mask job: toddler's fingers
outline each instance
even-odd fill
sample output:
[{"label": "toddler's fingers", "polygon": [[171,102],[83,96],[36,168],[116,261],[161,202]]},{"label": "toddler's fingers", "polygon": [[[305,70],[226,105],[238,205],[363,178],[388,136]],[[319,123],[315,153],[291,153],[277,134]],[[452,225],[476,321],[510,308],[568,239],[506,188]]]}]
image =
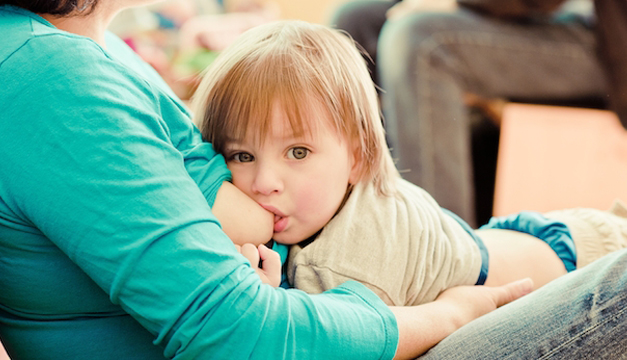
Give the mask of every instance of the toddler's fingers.
[{"label": "toddler's fingers", "polygon": [[277,286],[280,284],[281,274],[281,262],[280,255],[275,251],[270,249],[263,244],[258,246],[258,253],[261,259],[262,268],[266,274],[272,285]]},{"label": "toddler's fingers", "polygon": [[257,269],[259,266],[259,262],[260,258],[259,251],[255,245],[248,243],[241,246],[241,254],[249,260],[253,269]]}]

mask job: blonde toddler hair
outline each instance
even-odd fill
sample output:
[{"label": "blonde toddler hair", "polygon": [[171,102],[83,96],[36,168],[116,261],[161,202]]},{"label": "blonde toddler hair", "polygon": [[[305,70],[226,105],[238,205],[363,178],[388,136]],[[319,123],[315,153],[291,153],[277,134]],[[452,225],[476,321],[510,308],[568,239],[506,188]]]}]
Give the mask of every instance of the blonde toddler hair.
[{"label": "blonde toddler hair", "polygon": [[200,128],[204,138],[213,144],[217,152],[223,153],[225,144],[230,139],[243,139],[251,130],[256,141],[262,142],[270,130],[272,112],[277,101],[282,105],[295,135],[303,135],[316,126],[315,105],[322,106],[332,120],[332,125],[349,144],[349,149],[355,149],[359,168],[358,182],[371,181],[382,196],[395,194],[395,180],[399,176],[387,147],[375,86],[368,72],[365,60],[350,37],[326,26],[291,20],[270,23],[252,28],[243,34],[215,60],[205,73],[193,99],[192,108],[195,115],[194,121]]}]

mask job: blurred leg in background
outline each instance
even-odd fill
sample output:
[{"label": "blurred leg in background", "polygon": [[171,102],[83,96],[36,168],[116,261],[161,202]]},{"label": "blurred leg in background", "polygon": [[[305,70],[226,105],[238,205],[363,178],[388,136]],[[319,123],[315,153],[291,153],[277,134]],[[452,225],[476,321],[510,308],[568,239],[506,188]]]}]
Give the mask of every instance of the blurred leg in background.
[{"label": "blurred leg in background", "polygon": [[[483,98],[500,98],[534,102],[551,102],[593,97],[602,97],[606,90],[606,82],[595,52],[595,41],[593,30],[584,22],[575,17],[565,19],[561,17],[523,21],[503,20],[461,8],[451,13],[415,13],[385,23],[379,39],[376,65],[383,90],[382,105],[390,147],[404,178],[422,187],[434,196],[441,206],[456,213],[474,227],[486,222],[490,214],[477,214],[477,200],[475,196],[475,180],[472,153],[472,121],[465,99],[469,92]],[[474,163],[484,161],[476,157]],[[485,161],[495,162],[493,157]]]}]

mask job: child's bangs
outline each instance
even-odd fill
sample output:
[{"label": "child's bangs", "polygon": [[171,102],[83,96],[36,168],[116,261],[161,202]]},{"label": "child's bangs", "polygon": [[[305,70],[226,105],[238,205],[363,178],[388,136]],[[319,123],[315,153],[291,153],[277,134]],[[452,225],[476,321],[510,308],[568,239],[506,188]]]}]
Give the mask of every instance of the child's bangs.
[{"label": "child's bangs", "polygon": [[230,95],[228,114],[229,118],[225,123],[224,134],[227,139],[238,140],[251,136],[254,143],[261,146],[272,130],[271,126],[274,111],[282,111],[289,122],[292,133],[287,135],[298,137],[306,137],[315,136],[320,125],[333,125],[321,123],[322,119],[329,119],[327,103],[320,91],[315,90],[325,86],[319,85],[319,74],[313,74],[311,67],[293,61],[293,57],[267,54],[266,58],[259,58],[247,64],[241,64],[241,74],[232,78],[229,88],[237,89],[236,93]]},{"label": "child's bangs", "polygon": [[[322,127],[330,127],[343,136],[347,134],[346,123],[343,118],[346,110],[340,105],[343,97],[336,82],[338,76],[326,62],[321,60],[324,55],[318,47],[302,43],[285,50],[287,53],[272,62],[281,71],[276,71],[267,81],[273,84],[274,97],[273,101],[285,114],[290,124],[293,136],[309,138],[317,136],[318,129]],[[273,73],[271,69],[266,69],[265,74]]]}]

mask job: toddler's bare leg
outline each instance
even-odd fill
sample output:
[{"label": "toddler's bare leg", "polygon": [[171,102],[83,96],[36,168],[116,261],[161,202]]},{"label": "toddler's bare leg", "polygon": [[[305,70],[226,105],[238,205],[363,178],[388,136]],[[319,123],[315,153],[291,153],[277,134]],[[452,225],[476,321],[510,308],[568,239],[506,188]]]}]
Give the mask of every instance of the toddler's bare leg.
[{"label": "toddler's bare leg", "polygon": [[485,285],[491,286],[502,285],[513,280],[530,277],[534,280],[535,289],[567,273],[564,263],[547,243],[531,235],[513,230],[491,229],[475,230],[479,237],[484,241],[489,253],[489,264],[488,275]]}]

